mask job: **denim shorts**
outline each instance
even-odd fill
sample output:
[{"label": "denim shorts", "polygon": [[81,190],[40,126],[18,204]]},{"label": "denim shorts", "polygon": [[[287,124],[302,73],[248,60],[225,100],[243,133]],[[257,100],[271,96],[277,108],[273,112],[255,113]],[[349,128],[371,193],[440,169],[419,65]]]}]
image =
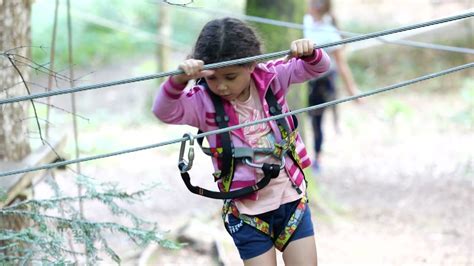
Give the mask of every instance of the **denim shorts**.
[{"label": "denim shorts", "polygon": [[[228,230],[233,239],[242,260],[247,260],[258,256],[270,250],[274,245],[271,237],[255,228],[247,224],[240,219],[231,214],[228,217]],[[265,213],[256,216],[270,224],[270,229],[271,229],[276,237],[285,228],[300,200],[298,200],[280,206],[278,209]],[[293,235],[289,240],[289,242],[306,237],[314,235],[314,231],[311,219],[310,207],[306,204],[306,209],[301,221]],[[229,230],[231,226],[233,230]]]}]

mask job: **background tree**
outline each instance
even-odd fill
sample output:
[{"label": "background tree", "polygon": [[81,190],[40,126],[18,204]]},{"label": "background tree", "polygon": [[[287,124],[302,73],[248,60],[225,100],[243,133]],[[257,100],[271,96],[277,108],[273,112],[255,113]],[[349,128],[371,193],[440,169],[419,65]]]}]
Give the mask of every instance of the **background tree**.
[{"label": "background tree", "polygon": [[[246,12],[248,15],[261,17],[278,20],[298,23],[302,22],[306,6],[306,1],[298,0],[247,0]],[[274,52],[289,49],[290,42],[297,39],[302,38],[302,31],[300,30],[260,23],[255,23],[254,26],[258,31],[261,37],[265,40],[264,45],[266,52]],[[288,99],[289,104],[292,109],[296,109],[304,107],[306,104],[307,92],[303,85],[292,85],[298,88],[291,90]],[[299,115],[299,125],[300,129],[304,128],[304,121],[303,116]],[[300,132],[304,139],[304,130],[300,130]]]},{"label": "background tree", "polygon": [[[31,3],[27,0],[0,1],[0,53],[3,53],[0,57],[0,98],[12,97],[21,95],[25,93],[25,88],[17,71],[10,62],[17,56],[22,57],[29,57],[30,37],[30,21]],[[0,161],[18,161],[22,159],[31,152],[27,132],[27,123],[23,122],[28,112],[28,102],[17,103],[0,106]],[[18,230],[26,226],[26,221],[20,217],[14,216],[10,216],[6,217],[0,216],[0,230],[10,229],[14,229]],[[21,66],[17,66],[22,72],[26,79],[28,75],[28,69]],[[17,253],[11,253],[1,249],[0,253],[4,253],[8,256],[21,255]],[[0,246],[6,246],[9,242],[0,241]]]},{"label": "background tree", "polygon": [[[12,97],[25,94],[25,88],[19,76],[4,53],[9,50],[11,54],[15,54],[19,56],[29,57],[30,35],[30,20],[31,2],[27,0],[10,0],[8,1],[0,1],[0,40],[0,51],[5,55],[0,57],[0,98]],[[12,104],[4,105],[0,106],[0,160],[19,160],[25,157],[30,151],[27,133],[27,124],[21,121],[27,116],[28,108],[28,102],[21,102]],[[25,78],[28,76],[28,68],[20,69]],[[17,67],[22,68],[22,66]]]},{"label": "background tree", "polygon": [[[300,23],[302,22],[305,11],[306,4],[305,1],[297,0],[247,0],[246,12],[248,15],[284,21]],[[267,52],[271,52],[289,49],[289,43],[294,40],[302,38],[302,31],[297,29],[291,29],[284,27],[260,23],[254,24],[254,25],[258,30],[260,34],[265,41],[264,45]]]}]

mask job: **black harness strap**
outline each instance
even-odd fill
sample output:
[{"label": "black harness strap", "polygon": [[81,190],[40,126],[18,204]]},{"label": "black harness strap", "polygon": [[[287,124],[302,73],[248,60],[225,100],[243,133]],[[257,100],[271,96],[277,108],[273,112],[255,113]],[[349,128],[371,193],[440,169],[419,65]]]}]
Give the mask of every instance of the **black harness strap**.
[{"label": "black harness strap", "polygon": [[[220,177],[224,179],[232,179],[234,172],[233,148],[232,142],[230,136],[230,132],[225,132],[218,135],[221,137],[221,143],[223,150],[222,154],[222,158],[220,161],[221,165],[221,169]],[[208,90],[207,83],[206,86],[207,90],[215,107],[216,113],[215,121],[220,129],[229,127],[228,126],[229,117],[226,114],[222,100],[209,89]],[[233,180],[225,180],[225,182],[231,183]],[[228,190],[225,187],[224,191]]]},{"label": "black harness strap", "polygon": [[[231,183],[233,178],[235,167],[234,149],[230,137],[230,132],[219,133],[222,147],[222,153],[220,159],[220,173],[219,177],[222,178],[223,191],[211,191],[191,184],[190,176],[186,171],[182,171],[185,167],[185,163],[180,163],[178,166],[181,172],[181,176],[186,186],[192,193],[215,199],[232,199],[245,196],[255,192],[266,186],[272,178],[276,178],[279,174],[280,170],[280,165],[264,163],[262,169],[264,176],[257,184],[229,192]],[[225,111],[223,103],[220,97],[214,94],[208,87],[205,81],[198,83],[205,87],[210,96],[215,108],[216,114],[215,120],[219,129],[227,128],[229,119]],[[270,108],[270,115],[276,115],[281,114],[282,108],[278,103],[272,90],[269,88],[265,96]],[[285,118],[279,118],[277,123],[284,138],[286,138],[290,131],[289,126]],[[196,139],[202,148],[203,138]],[[293,115],[295,123],[297,123],[296,117]],[[229,184],[228,188],[225,187],[225,183]],[[203,132],[199,130],[198,134]]]},{"label": "black harness strap", "polygon": [[[264,164],[262,169],[264,173],[264,177],[255,185],[232,191],[228,192],[220,192],[208,190],[197,186],[193,186],[191,183],[189,174],[186,172],[180,174],[188,190],[195,194],[210,198],[219,199],[230,199],[239,198],[248,195],[257,191],[268,185],[268,184],[272,178],[276,178],[279,174],[279,165],[271,164]],[[181,163],[179,166],[180,169],[183,169],[184,164]]]},{"label": "black harness strap", "polygon": [[[271,116],[274,116],[282,114],[282,109],[281,105],[277,101],[276,97],[272,91],[270,87],[265,96],[265,98],[268,104]],[[276,120],[278,126],[283,129],[287,131],[286,132],[288,135],[291,131],[287,122],[284,118],[280,118]],[[295,125],[295,129],[296,129],[298,125],[298,121],[296,116],[292,115],[293,120]],[[287,136],[281,136],[284,138]]]}]

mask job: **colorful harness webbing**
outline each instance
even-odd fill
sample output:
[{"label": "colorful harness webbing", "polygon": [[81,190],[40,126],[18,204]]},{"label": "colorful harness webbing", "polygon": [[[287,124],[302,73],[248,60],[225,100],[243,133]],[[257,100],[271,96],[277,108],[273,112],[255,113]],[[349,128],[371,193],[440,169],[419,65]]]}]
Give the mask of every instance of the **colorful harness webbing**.
[{"label": "colorful harness webbing", "polygon": [[[226,201],[223,206],[222,214],[224,223],[226,224],[226,228],[228,228],[227,215],[233,215],[245,223],[255,228],[261,232],[271,237],[277,249],[283,252],[296,229],[300,223],[306,209],[307,197],[303,196],[297,206],[284,229],[276,236],[275,232],[271,229],[269,224],[257,216],[252,216],[241,214],[231,200]],[[284,156],[283,151],[287,151],[291,157],[300,168],[302,173],[303,173],[299,157],[296,151],[295,145],[296,139],[296,130],[291,131],[285,118],[281,118],[276,120],[278,126],[282,137],[283,143],[279,144],[275,144],[275,151],[277,157]],[[269,106],[270,115],[275,116],[282,113],[282,109],[270,87],[265,96],[265,98]],[[298,186],[292,181],[292,185],[300,195],[302,192]],[[293,120],[295,124],[295,128],[297,128],[297,118],[293,115]],[[227,230],[238,230],[238,228],[230,228]]]},{"label": "colorful harness webbing", "polygon": [[[281,118],[276,121],[283,139],[280,144],[275,144],[275,148],[272,153],[277,157],[282,159],[282,165],[270,164],[265,163],[258,167],[262,169],[264,176],[257,184],[232,191],[230,191],[235,169],[236,151],[231,142],[230,132],[226,132],[218,134],[221,147],[207,148],[202,147],[203,138],[198,138],[197,140],[202,149],[212,152],[211,154],[204,152],[219,159],[219,170],[213,174],[216,181],[222,178],[222,185],[219,192],[211,191],[191,184],[190,177],[187,172],[189,169],[185,162],[180,161],[178,166],[180,170],[182,179],[189,190],[193,193],[210,198],[221,199],[232,199],[242,197],[258,191],[269,183],[271,178],[276,178],[279,174],[280,169],[284,169],[284,152],[288,153],[301,169],[300,160],[295,148],[295,143],[297,134],[295,130],[292,133],[285,118]],[[212,101],[216,111],[215,122],[220,129],[228,127],[229,118],[226,113],[221,98],[213,93],[209,88],[204,79],[197,83],[204,86]],[[270,87],[266,92],[265,97],[269,105],[270,113],[273,115],[281,114],[282,107],[278,103],[274,94]],[[294,188],[301,194],[299,187],[291,180]],[[292,117],[295,122],[295,129],[298,124],[295,116]]]},{"label": "colorful harness webbing", "polygon": [[[222,215],[228,229],[227,215],[233,215],[247,224],[268,235],[272,238],[275,246],[278,250],[283,251],[288,244],[290,239],[301,221],[307,206],[307,197],[303,196],[282,232],[279,232],[277,237],[268,223],[256,216],[251,216],[240,214],[238,210],[232,202],[232,199],[239,198],[257,191],[263,188],[269,183],[271,178],[275,178],[279,176],[280,167],[284,168],[284,153],[288,154],[301,170],[303,172],[298,154],[295,147],[296,138],[297,118],[293,114],[293,120],[295,124],[295,130],[291,131],[288,123],[285,118],[280,118],[276,120],[282,139],[282,143],[276,144],[272,152],[275,157],[282,158],[282,165],[270,164],[263,164],[261,167],[265,176],[255,185],[232,191],[230,189],[235,169],[236,151],[233,146],[230,137],[230,132],[219,133],[220,140],[222,147],[206,148],[202,147],[203,138],[198,138],[197,141],[205,153],[209,155],[220,159],[220,171],[214,173],[215,180],[222,179],[222,185],[221,192],[211,191],[192,185],[190,181],[190,175],[187,173],[190,165],[181,160],[178,166],[181,172],[182,178],[188,189],[193,193],[210,198],[221,199],[227,199],[224,203]],[[225,112],[224,106],[220,97],[214,94],[208,87],[204,80],[198,83],[205,87],[210,96],[216,111],[216,115],[215,120],[219,128],[224,128],[228,127],[229,118]],[[282,108],[278,102],[271,88],[268,88],[265,98],[269,106],[269,111],[272,116],[282,114]],[[303,193],[290,177],[292,185],[299,194]],[[235,229],[229,228],[230,232]]]},{"label": "colorful harness webbing", "polygon": [[[275,144],[275,151],[290,151],[289,155],[300,169],[302,174],[303,172],[301,165],[301,160],[296,150],[295,144],[296,140],[297,133],[296,129],[298,125],[298,121],[295,115],[292,116],[295,126],[294,125],[295,130],[291,131],[287,122],[284,118],[280,118],[276,120],[279,129],[282,136],[283,144]],[[270,115],[274,116],[282,114],[282,109],[270,87],[265,95],[265,99],[266,99],[269,106]],[[290,178],[293,188],[300,194],[303,192],[298,187]],[[268,93],[269,90],[272,93]]]},{"label": "colorful harness webbing", "polygon": [[[221,166],[220,171],[213,174],[216,181],[221,178],[223,185],[220,192],[212,191],[196,186],[192,185],[186,164],[183,161],[178,164],[181,174],[181,176],[186,186],[192,193],[211,198],[218,199],[231,199],[243,197],[259,190],[267,185],[272,178],[278,177],[280,169],[280,165],[264,163],[261,168],[265,176],[256,184],[236,190],[230,191],[230,190],[235,168],[235,160],[234,155],[235,151],[230,138],[230,132],[219,133],[219,135],[222,147],[209,149],[215,153],[214,157],[219,157]],[[219,128],[227,128],[228,124],[229,118],[225,112],[221,98],[213,93],[208,87],[204,80],[198,84],[205,87],[210,96],[215,108],[216,112],[215,120]],[[203,138],[198,138],[197,140],[200,146],[202,147]]]},{"label": "colorful harness webbing", "polygon": [[[275,246],[279,251],[283,252],[296,229],[300,223],[303,217],[306,210],[307,204],[307,197],[303,196],[297,206],[284,229],[277,234],[270,228],[270,224],[263,220],[257,216],[251,216],[240,213],[232,201],[226,201],[223,206],[222,213],[222,217],[225,224],[226,229],[229,230],[229,233],[233,233],[239,229],[229,226],[228,222],[227,215],[232,215],[240,220],[245,223],[255,228],[266,235],[268,235],[273,241]],[[238,227],[242,226],[239,223]]]}]

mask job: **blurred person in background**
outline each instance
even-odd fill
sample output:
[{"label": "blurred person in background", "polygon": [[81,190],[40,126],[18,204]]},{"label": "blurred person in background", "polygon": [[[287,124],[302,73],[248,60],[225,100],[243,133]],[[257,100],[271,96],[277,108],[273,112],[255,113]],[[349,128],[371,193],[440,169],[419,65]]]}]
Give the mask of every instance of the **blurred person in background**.
[{"label": "blurred person in background", "polygon": [[[344,54],[343,46],[333,46],[333,47],[324,48],[331,58],[331,69],[323,75],[308,82],[309,92],[308,104],[311,106],[321,104],[336,99],[337,90],[335,80],[338,73],[341,77],[345,88],[349,95],[354,95],[359,92]],[[337,28],[336,18],[331,11],[331,0],[309,0],[307,13],[304,17],[304,38],[310,39],[319,44],[325,44],[340,41],[342,38]],[[314,140],[314,145],[315,157],[312,164],[312,168],[315,174],[321,171],[321,156],[324,137],[322,126],[323,115],[325,108],[320,108],[309,112],[311,118]],[[335,127],[337,132],[339,132],[338,119],[336,106],[333,106]]]}]

